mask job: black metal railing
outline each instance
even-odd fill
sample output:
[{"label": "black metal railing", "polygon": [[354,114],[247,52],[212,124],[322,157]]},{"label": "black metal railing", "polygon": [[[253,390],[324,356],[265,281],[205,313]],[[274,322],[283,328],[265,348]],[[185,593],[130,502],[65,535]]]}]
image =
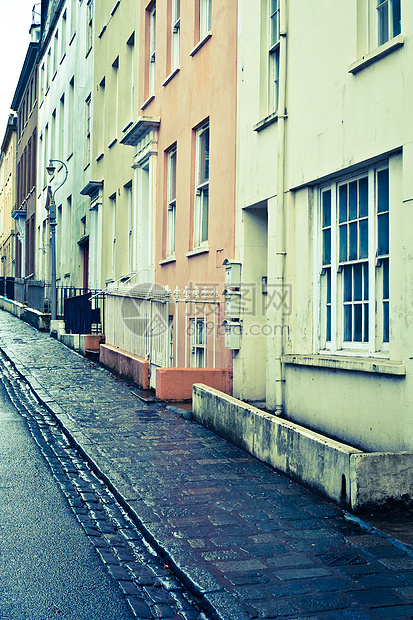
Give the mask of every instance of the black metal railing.
[{"label": "black metal railing", "polygon": [[[57,286],[57,317],[64,319],[66,332],[77,334],[103,334],[105,299],[105,292],[74,287]],[[0,277],[0,295],[46,314],[50,313],[51,291],[51,285],[42,281],[26,280],[24,278]]]},{"label": "black metal railing", "polygon": [[65,329],[67,333],[78,334],[98,334],[103,333],[105,300],[105,292],[89,291],[87,293],[79,294],[73,296],[69,296],[64,299],[64,313]]}]

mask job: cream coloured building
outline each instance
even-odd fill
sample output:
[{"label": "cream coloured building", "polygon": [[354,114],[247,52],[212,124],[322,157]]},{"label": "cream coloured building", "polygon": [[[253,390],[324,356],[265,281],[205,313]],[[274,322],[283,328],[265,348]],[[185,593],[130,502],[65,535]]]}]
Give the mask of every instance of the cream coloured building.
[{"label": "cream coloured building", "polygon": [[[92,114],[94,1],[67,0],[61,4],[42,2],[42,37],[39,55],[39,85],[37,193],[36,224],[36,279],[50,281],[50,235],[47,191],[48,185],[56,191],[55,198],[57,211],[56,248],[57,253],[56,266],[58,286],[89,288],[89,233],[90,227],[89,200],[79,193],[90,179],[91,169]],[[52,179],[47,175],[46,168],[50,159],[59,160],[55,163],[56,171]],[[67,179],[59,190],[58,187],[65,177],[65,169],[62,162],[68,169]]]},{"label": "cream coloured building", "polygon": [[409,43],[413,34],[413,9],[409,2],[366,0],[332,4],[327,0],[311,5],[303,0],[291,4],[285,0],[261,0],[259,12],[248,3],[240,4],[238,50],[238,111],[236,256],[242,261],[243,301],[241,350],[234,353],[234,397],[262,402],[272,411],[362,449],[377,451],[413,450],[412,281],[412,148],[413,126],[409,103],[412,96],[412,61]]},{"label": "cream coloured building", "polygon": [[124,0],[115,3],[111,0],[102,0],[95,5],[95,61],[93,79],[94,84],[93,125],[91,149],[91,174],[81,193],[90,199],[90,287],[104,289],[107,285],[138,270],[136,208],[133,179],[133,152],[120,144],[120,140],[138,114],[137,88],[138,80],[138,64],[135,40],[139,33],[139,12],[131,0]]}]

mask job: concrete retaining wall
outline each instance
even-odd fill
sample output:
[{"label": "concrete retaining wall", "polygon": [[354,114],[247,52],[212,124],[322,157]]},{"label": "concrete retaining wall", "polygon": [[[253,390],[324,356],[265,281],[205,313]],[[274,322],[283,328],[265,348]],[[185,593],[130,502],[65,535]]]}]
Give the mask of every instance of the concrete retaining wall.
[{"label": "concrete retaining wall", "polygon": [[0,297],[0,308],[10,313],[31,325],[40,331],[49,331],[50,316],[28,307],[18,302],[9,299],[5,297]]},{"label": "concrete retaining wall", "polygon": [[299,482],[354,512],[361,512],[400,501],[408,504],[413,502],[413,485],[411,473],[413,465],[413,455],[405,453],[396,454],[364,453],[357,449],[260,410],[218,391],[203,385],[193,385],[193,418],[222,437]]},{"label": "concrete retaining wall", "polygon": [[227,394],[232,394],[232,370],[227,368],[158,368],[156,379],[156,397],[161,400],[168,401],[180,401],[191,400],[192,396],[192,388],[195,383],[200,383],[216,389]]},{"label": "concrete retaining wall", "polygon": [[141,389],[149,389],[149,361],[132,354],[126,351],[117,348],[110,345],[102,344],[100,347],[100,355],[99,360],[102,365],[113,373],[130,382],[136,385]]}]

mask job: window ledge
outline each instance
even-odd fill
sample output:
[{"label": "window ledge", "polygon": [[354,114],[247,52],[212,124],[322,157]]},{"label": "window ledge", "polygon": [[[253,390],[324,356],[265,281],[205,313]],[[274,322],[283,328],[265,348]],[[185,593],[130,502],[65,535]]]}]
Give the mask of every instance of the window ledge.
[{"label": "window ledge", "polygon": [[207,245],[204,246],[195,248],[187,253],[186,254],[187,257],[191,257],[196,255],[209,252],[209,246]]},{"label": "window ledge", "polygon": [[155,95],[150,95],[144,102],[140,107],[141,110],[144,110],[151,102],[155,97]]},{"label": "window ledge", "polygon": [[96,159],[96,162],[99,162],[104,156],[104,152],[102,152],[96,157],[95,161]]},{"label": "window ledge", "polygon": [[171,72],[163,82],[162,85],[163,86],[165,87],[175,76],[178,72],[179,74],[180,68],[178,67]]},{"label": "window ledge", "polygon": [[107,148],[110,149],[116,144],[117,140],[117,138],[115,138],[108,144]]},{"label": "window ledge", "polygon": [[254,125],[253,128],[254,131],[259,132],[261,131],[270,125],[278,121],[278,111],[269,115]]},{"label": "window ledge", "polygon": [[133,125],[133,121],[129,121],[122,129],[122,133],[124,133]]},{"label": "window ledge", "polygon": [[332,355],[283,355],[282,362],[287,365],[295,365],[334,369],[339,370],[356,371],[379,374],[402,376],[406,376],[406,368],[404,364],[380,358],[368,358]]},{"label": "window ledge", "polygon": [[212,37],[212,33],[208,33],[203,39],[199,41],[191,51],[190,54],[190,56],[194,56],[198,51],[201,47],[203,47],[206,42]]},{"label": "window ledge", "polygon": [[103,35],[107,28],[107,24],[104,24],[98,34],[98,38],[100,39]]},{"label": "window ledge", "polygon": [[388,55],[392,53],[404,45],[405,40],[405,36],[401,35],[397,35],[397,36],[388,41],[373,51],[359,59],[349,66],[348,71],[354,75],[368,66]]},{"label": "window ledge", "polygon": [[168,257],[159,261],[159,265],[163,265],[168,264],[174,262],[176,262],[176,260],[175,256],[172,256]]},{"label": "window ledge", "polygon": [[72,35],[69,41],[69,45],[71,45],[76,35],[76,30]]},{"label": "window ledge", "polygon": [[120,2],[120,0],[117,0],[114,5],[110,13],[111,15],[112,16],[113,16],[119,6]]}]

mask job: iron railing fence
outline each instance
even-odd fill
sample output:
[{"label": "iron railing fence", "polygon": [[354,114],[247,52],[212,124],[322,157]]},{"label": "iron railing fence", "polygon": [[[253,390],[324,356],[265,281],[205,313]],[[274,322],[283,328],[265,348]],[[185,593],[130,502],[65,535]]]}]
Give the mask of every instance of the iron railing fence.
[{"label": "iron railing fence", "polygon": [[66,333],[79,334],[102,334],[103,330],[105,309],[105,293],[101,291],[91,290],[86,291],[82,289],[81,293],[70,296],[66,296],[63,300],[64,311],[63,315]]}]

